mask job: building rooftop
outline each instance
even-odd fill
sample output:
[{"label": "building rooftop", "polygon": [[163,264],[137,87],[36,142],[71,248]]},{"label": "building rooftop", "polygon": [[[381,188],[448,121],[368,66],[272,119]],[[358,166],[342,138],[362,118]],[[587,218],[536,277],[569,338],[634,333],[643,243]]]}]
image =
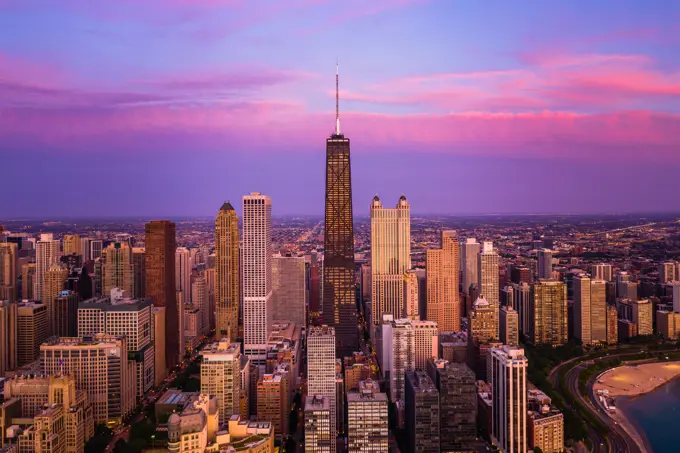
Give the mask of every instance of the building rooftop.
[{"label": "building rooftop", "polygon": [[306,396],[305,402],[304,411],[330,410],[330,405],[329,401],[326,397]]}]

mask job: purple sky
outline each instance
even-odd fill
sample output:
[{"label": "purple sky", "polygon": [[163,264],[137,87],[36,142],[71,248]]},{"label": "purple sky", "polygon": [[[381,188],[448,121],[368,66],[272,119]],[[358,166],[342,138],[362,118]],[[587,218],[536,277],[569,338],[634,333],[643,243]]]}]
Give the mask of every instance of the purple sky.
[{"label": "purple sky", "polygon": [[404,192],[416,213],[474,214],[479,213],[680,211],[677,181],[680,167],[680,4],[674,0],[529,1],[495,2],[436,0],[183,0],[51,1],[0,0],[0,217],[213,215],[226,199],[238,206],[242,195],[256,190],[272,196],[274,214],[323,214],[325,139],[334,127],[334,64],[340,59],[342,131],[352,140],[354,215],[366,215],[371,197],[377,192],[388,206]]}]

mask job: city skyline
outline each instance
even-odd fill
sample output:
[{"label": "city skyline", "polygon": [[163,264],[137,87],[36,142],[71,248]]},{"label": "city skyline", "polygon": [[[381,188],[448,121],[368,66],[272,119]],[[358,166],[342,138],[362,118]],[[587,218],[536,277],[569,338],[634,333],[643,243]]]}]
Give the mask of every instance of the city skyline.
[{"label": "city skyline", "polygon": [[[680,209],[671,185],[680,163],[672,151],[680,142],[677,98],[680,93],[677,62],[673,57],[680,21],[680,5],[662,0],[663,8],[647,8],[635,2],[572,2],[561,6],[529,1],[516,5],[497,5],[492,12],[473,1],[455,5],[442,1],[380,1],[367,8],[358,2],[282,1],[267,13],[257,12],[268,2],[185,2],[103,5],[93,7],[85,2],[34,5],[8,0],[1,2],[0,89],[3,94],[0,149],[5,165],[21,169],[34,160],[32,188],[0,201],[0,211],[9,216],[102,216],[114,211],[122,216],[209,216],[222,202],[256,190],[273,195],[279,214],[318,214],[323,208],[323,195],[310,187],[323,187],[323,150],[318,141],[332,131],[332,66],[338,57],[342,76],[340,97],[344,131],[354,138],[354,202],[357,215],[366,214],[374,193],[388,200],[407,192],[415,214],[672,211]],[[87,176],[103,171],[134,183],[87,190]],[[79,197],[81,203],[71,203],[44,184],[58,174],[63,190]],[[0,188],[10,190],[26,181],[22,170],[8,173]],[[634,192],[621,187],[621,181],[642,181],[647,174],[655,174],[655,184],[637,184]],[[431,191],[423,181],[439,181],[440,190]],[[231,178],[220,177],[227,168]]]}]

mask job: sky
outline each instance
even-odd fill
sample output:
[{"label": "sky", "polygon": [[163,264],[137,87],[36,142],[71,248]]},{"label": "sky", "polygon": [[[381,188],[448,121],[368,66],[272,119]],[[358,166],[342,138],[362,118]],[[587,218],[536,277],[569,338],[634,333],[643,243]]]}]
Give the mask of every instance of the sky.
[{"label": "sky", "polygon": [[135,216],[158,217],[214,215],[225,200],[239,207],[242,195],[259,191],[272,197],[273,215],[324,214],[325,141],[335,127],[335,69],[339,61],[341,129],[351,141],[354,214],[366,216],[375,193],[389,206],[406,194],[414,214],[591,213],[679,211],[680,133],[680,1],[597,0],[484,2],[473,0],[87,0],[0,0],[0,194],[0,218],[97,217]]}]

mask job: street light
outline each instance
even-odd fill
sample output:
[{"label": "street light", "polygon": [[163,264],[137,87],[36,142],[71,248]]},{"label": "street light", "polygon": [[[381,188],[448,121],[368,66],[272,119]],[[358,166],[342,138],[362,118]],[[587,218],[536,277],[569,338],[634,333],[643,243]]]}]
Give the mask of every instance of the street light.
[{"label": "street light", "polygon": [[152,443],[152,450],[155,451],[155,434],[153,434],[151,435]]}]

